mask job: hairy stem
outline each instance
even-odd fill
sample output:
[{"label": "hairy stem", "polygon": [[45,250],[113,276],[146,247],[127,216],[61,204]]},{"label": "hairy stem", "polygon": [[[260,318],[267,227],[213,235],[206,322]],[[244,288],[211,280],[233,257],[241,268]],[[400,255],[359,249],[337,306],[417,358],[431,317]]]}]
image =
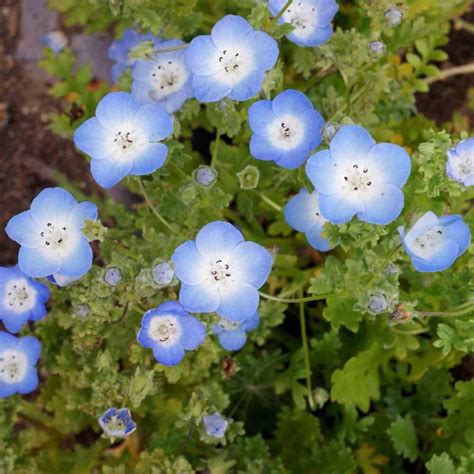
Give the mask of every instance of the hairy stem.
[{"label": "hairy stem", "polygon": [[269,300],[278,302],[291,304],[292,303],[301,303],[314,301],[323,300],[328,298],[334,295],[333,293],[323,294],[305,297],[300,297],[295,299],[287,298],[282,298],[266,294],[266,293],[259,291],[260,296],[264,298]]},{"label": "hairy stem", "polygon": [[274,18],[274,22],[277,23],[278,21],[290,6],[292,4],[293,0],[288,0],[281,10],[279,12]]},{"label": "hairy stem", "polygon": [[416,312],[416,316],[439,317],[449,317],[460,316],[468,314],[474,311],[474,302],[470,301],[452,309],[451,311],[436,311]]},{"label": "hairy stem", "polygon": [[303,298],[303,293],[301,289],[298,293],[300,298],[299,309],[300,324],[301,330],[302,345],[304,356],[304,360],[306,375],[306,381],[308,393],[308,400],[311,411],[315,409],[315,404],[313,398],[311,380],[312,373],[311,370],[309,355],[306,326],[304,305]]},{"label": "hairy stem", "polygon": [[473,63],[467,64],[446,69],[441,71],[439,75],[435,77],[432,77],[425,79],[425,83],[429,85],[438,81],[442,81],[447,79],[452,76],[458,75],[469,74],[474,74],[474,61]]},{"label": "hairy stem", "polygon": [[262,193],[259,193],[260,196],[262,200],[268,204],[271,207],[277,211],[280,212],[282,211],[282,207],[276,203],[268,197]]},{"label": "hairy stem", "polygon": [[216,137],[213,146],[211,160],[210,167],[216,168],[215,167],[215,165],[217,161],[218,156],[219,148],[221,133],[219,129],[217,129],[216,132]]}]

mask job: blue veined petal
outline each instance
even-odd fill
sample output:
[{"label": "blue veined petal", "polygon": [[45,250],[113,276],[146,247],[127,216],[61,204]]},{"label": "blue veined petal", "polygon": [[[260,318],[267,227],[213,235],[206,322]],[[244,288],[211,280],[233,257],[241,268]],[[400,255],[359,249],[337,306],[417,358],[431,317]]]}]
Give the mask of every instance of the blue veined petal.
[{"label": "blue veined petal", "polygon": [[152,173],[163,166],[166,160],[168,152],[168,147],[162,143],[150,143],[144,151],[140,155],[135,157],[133,161],[133,165],[130,174],[135,175],[147,175]]},{"label": "blue veined petal", "polygon": [[98,209],[95,204],[90,202],[84,201],[76,205],[69,214],[68,225],[69,226],[79,229],[83,228],[86,220],[96,220],[98,216]]},{"label": "blue veined petal", "polygon": [[328,41],[333,33],[333,29],[331,25],[328,25],[324,27],[316,27],[313,32],[309,35],[302,36],[295,32],[292,32],[286,36],[289,40],[300,46],[308,47],[312,47],[320,45]]},{"label": "blue veined petal", "polygon": [[13,333],[18,333],[29,319],[30,313],[29,311],[22,313],[15,313],[3,307],[0,311],[0,319],[3,323],[8,332]]},{"label": "blue veined petal", "polygon": [[284,115],[288,114],[295,115],[299,117],[307,111],[313,109],[313,105],[306,95],[299,91],[291,89],[289,89],[282,92],[275,97],[272,102],[272,106],[273,110],[276,115]]},{"label": "blue veined petal", "polygon": [[277,61],[279,53],[278,44],[273,37],[262,31],[251,31],[246,35],[244,43],[248,50],[252,51],[255,58],[257,58],[258,66],[265,71],[272,69],[275,65]]},{"label": "blue veined petal", "polygon": [[260,320],[258,312],[256,312],[249,318],[248,318],[241,323],[242,327],[246,330],[244,331],[250,331],[255,329],[258,327]]},{"label": "blue veined petal", "polygon": [[265,73],[261,68],[256,68],[249,72],[249,74],[233,87],[229,94],[228,93],[229,98],[240,101],[244,101],[248,100],[258,94],[263,84]]},{"label": "blue veined petal", "polygon": [[181,344],[185,350],[194,350],[204,342],[206,335],[206,329],[204,325],[197,319],[191,316],[186,316],[181,319],[180,322],[182,330],[182,335],[180,341]]},{"label": "blue veined petal", "polygon": [[241,46],[249,32],[253,31],[253,29],[249,23],[245,19],[240,16],[234,15],[226,15],[214,25],[211,32],[212,40],[218,49],[224,50],[230,48],[237,48]]},{"label": "blue veined petal", "polygon": [[404,196],[402,191],[398,187],[391,185],[386,185],[381,188],[379,193],[374,194],[373,199],[365,202],[365,212],[359,212],[357,217],[361,220],[374,224],[382,225],[386,225],[395,220],[400,214],[404,205]]},{"label": "blue veined petal", "polygon": [[188,46],[185,54],[187,65],[194,74],[205,76],[219,72],[222,69],[218,58],[223,54],[216,46],[209,35],[202,35],[194,38]]},{"label": "blue veined petal", "polygon": [[162,101],[158,102],[168,113],[173,113],[179,110],[183,105],[185,101],[192,97],[193,93],[192,88],[191,81],[188,81],[188,84],[184,86],[176,92],[168,96]]},{"label": "blue veined petal", "polygon": [[136,31],[131,28],[127,28],[124,32],[121,39],[116,40],[112,42],[108,49],[107,55],[110,60],[120,62],[118,63],[126,64],[134,60],[128,56],[129,51],[140,42],[140,35]]},{"label": "blue veined petal", "polygon": [[132,68],[132,76],[133,80],[138,80],[141,82],[149,82],[152,77],[152,75],[155,70],[157,66],[156,62],[152,60],[136,60]]},{"label": "blue veined petal", "polygon": [[376,166],[380,171],[383,177],[383,181],[396,186],[400,188],[404,186],[407,181],[410,174],[411,166],[410,158],[406,151],[400,146],[388,143],[381,143],[373,146],[367,158],[368,164],[374,162]]},{"label": "blue veined petal", "polygon": [[257,243],[248,241],[245,241],[238,244],[233,250],[230,257],[232,271],[237,271],[242,280],[249,283],[259,289],[267,280],[272,268],[273,260],[272,256],[269,251]]},{"label": "blue veined petal", "polygon": [[238,329],[233,331],[224,331],[218,334],[218,338],[221,345],[225,350],[230,351],[237,351],[241,349],[245,344],[247,340],[247,336],[244,329]]},{"label": "blue veined petal", "polygon": [[181,344],[177,343],[175,345],[167,347],[158,344],[153,347],[153,353],[156,360],[163,365],[168,366],[172,366],[176,365],[183,359],[185,355],[185,351]]},{"label": "blue veined petal", "polygon": [[202,284],[194,285],[190,286],[182,283],[179,295],[180,302],[187,311],[198,313],[208,313],[216,311],[219,305],[220,300],[216,290],[212,287]]},{"label": "blue veined petal", "polygon": [[116,149],[116,145],[114,142],[114,136],[112,132],[102,126],[95,116],[87,120],[75,130],[73,138],[75,145],[78,149],[91,157],[98,160],[105,159],[113,155]]},{"label": "blue veined petal", "polygon": [[20,269],[27,275],[34,278],[41,278],[46,277],[55,273],[58,273],[62,266],[62,259],[59,254],[52,254],[44,249],[44,247],[33,248],[29,248],[22,246],[19,251],[18,260]]},{"label": "blue veined petal", "polygon": [[323,117],[316,109],[312,108],[302,113],[301,118],[306,127],[305,136],[305,140],[310,150],[310,151],[320,145],[322,140],[322,129],[325,123]]},{"label": "blue veined petal", "polygon": [[204,226],[198,233],[196,239],[196,246],[201,256],[214,262],[229,254],[239,243],[244,241],[244,238],[240,231],[236,229],[233,225],[223,221],[214,221]]},{"label": "blue veined petal", "polygon": [[260,100],[251,105],[248,111],[248,119],[249,125],[253,133],[264,136],[266,136],[268,127],[276,118],[275,114],[274,114],[272,105],[272,101],[268,100]]},{"label": "blue veined petal", "polygon": [[284,150],[279,158],[274,162],[278,165],[284,168],[289,169],[295,169],[302,165],[306,161],[310,154],[311,149],[307,143],[302,143],[300,146],[291,150]]},{"label": "blue veined petal", "polygon": [[153,141],[160,141],[171,136],[173,129],[173,120],[169,113],[164,110],[163,108],[156,104],[145,104],[140,107],[134,117],[134,124],[140,131],[146,135],[148,140]]},{"label": "blue veined petal", "polygon": [[348,164],[348,165],[364,163],[368,156],[372,148],[376,143],[367,130],[360,126],[354,125],[345,125],[337,131],[330,144],[330,154],[337,164]]},{"label": "blue veined petal", "polygon": [[33,219],[30,211],[25,211],[12,217],[8,222],[5,231],[10,239],[11,239],[23,246],[33,248],[37,247],[43,244],[43,239],[40,234],[41,230],[37,222]]},{"label": "blue veined petal", "polygon": [[471,138],[465,139],[460,142],[456,147],[456,153],[459,155],[463,154],[468,155],[474,156],[474,139],[472,136]]},{"label": "blue veined petal", "polygon": [[307,239],[311,246],[320,251],[325,252],[331,250],[333,247],[330,242],[330,241],[320,236],[324,229],[320,224],[316,224],[311,227],[311,229],[305,233]]},{"label": "blue veined petal", "polygon": [[59,273],[65,276],[81,276],[88,272],[92,266],[93,254],[92,249],[86,237],[81,234],[77,238],[76,244],[74,248],[67,257],[64,258],[62,265],[59,271],[52,273]]},{"label": "blue veined petal", "polygon": [[335,194],[320,194],[319,201],[320,211],[324,218],[335,224],[342,224],[351,220],[355,214],[363,211],[364,207],[360,200],[354,197],[349,198],[343,195],[337,193]]},{"label": "blue veined petal", "polygon": [[440,247],[437,253],[428,260],[420,258],[412,253],[410,255],[414,266],[417,271],[424,272],[432,272],[443,271],[450,267],[455,261],[459,253],[459,245],[453,240],[446,240]]},{"label": "blue veined petal", "polygon": [[[42,303],[46,303],[48,300],[50,296],[50,291],[47,285],[44,284],[32,279],[29,279],[29,284],[34,287],[37,293],[37,297],[38,301]],[[19,268],[18,266],[18,270],[20,271]]]},{"label": "blue veined petal", "polygon": [[313,199],[307,190],[304,187],[299,193],[290,199],[284,208],[284,213],[285,219],[289,226],[300,232],[308,232],[314,225],[314,218],[315,209]]},{"label": "blue veined petal", "polygon": [[[287,0],[269,0],[269,5],[270,11],[273,16],[276,16],[281,10],[285,5],[287,2]],[[281,17],[280,20],[281,22]]]},{"label": "blue veined petal", "polygon": [[49,222],[63,222],[68,219],[69,214],[77,202],[69,192],[62,188],[56,187],[54,188],[47,188],[41,191],[33,200],[30,207],[31,215],[36,222],[44,226]]},{"label": "blue veined petal", "polygon": [[128,160],[111,157],[113,158],[102,160],[91,160],[91,173],[97,183],[104,188],[109,189],[118,183],[125,177],[130,174],[133,164],[132,160]]},{"label": "blue veined petal", "polygon": [[105,128],[115,133],[117,129],[125,122],[130,122],[133,118],[141,105],[132,95],[126,92],[110,92],[98,103],[96,110],[96,116],[101,125]]},{"label": "blue veined petal", "polygon": [[1,381],[0,382],[0,398],[5,398],[17,393],[18,384],[7,384]]},{"label": "blue veined petal", "polygon": [[411,248],[416,239],[430,229],[438,225],[439,221],[438,217],[432,212],[428,210],[422,217],[418,219],[410,230],[409,230],[404,238],[407,247]]},{"label": "blue veined petal", "polygon": [[123,72],[127,69],[126,65],[119,63],[117,63],[112,66],[111,71],[111,79],[113,83],[117,82]]},{"label": "blue veined petal", "polygon": [[439,222],[443,227],[443,234],[446,239],[451,239],[457,242],[459,247],[459,251],[458,256],[462,255],[466,251],[470,244],[471,236],[469,226],[465,223],[460,215],[452,215],[450,216],[444,216],[439,218]]},{"label": "blue veined petal", "polygon": [[34,367],[28,367],[27,371],[23,380],[17,384],[17,391],[21,394],[25,394],[33,392],[37,387],[39,382],[38,377],[37,369]]},{"label": "blue veined petal", "polygon": [[320,0],[317,2],[317,11],[316,20],[318,26],[323,27],[329,24],[332,20],[336,14],[339,8],[338,4],[333,0]]},{"label": "blue veined petal", "polygon": [[201,282],[204,276],[202,270],[205,265],[205,262],[198,251],[194,241],[187,241],[179,246],[175,251],[172,257],[172,260],[175,264],[175,273],[177,278],[182,282],[188,285],[195,285]]},{"label": "blue veined petal", "polygon": [[34,321],[38,321],[43,319],[47,314],[48,313],[44,303],[38,302],[37,302],[30,312],[29,320]]},{"label": "blue veined petal", "polygon": [[214,73],[207,75],[193,75],[192,83],[194,95],[199,102],[215,102],[220,100],[225,97],[231,92],[232,88],[231,84],[223,83],[221,80],[221,73]]},{"label": "blue veined petal", "polygon": [[236,282],[224,290],[220,291],[220,304],[216,311],[222,318],[234,321],[241,321],[246,319],[257,311],[259,300],[258,290],[253,286],[245,282]]},{"label": "blue veined petal", "polygon": [[250,152],[253,157],[260,160],[267,161],[272,161],[277,160],[281,157],[283,153],[281,149],[276,149],[273,145],[268,139],[268,138],[261,135],[254,134],[251,138],[250,145]]},{"label": "blue veined petal", "polygon": [[35,365],[40,356],[42,346],[40,342],[37,338],[31,336],[27,336],[20,339],[18,343],[18,349],[22,351],[27,356],[29,365]]},{"label": "blue veined petal", "polygon": [[316,153],[309,158],[306,164],[306,174],[319,193],[324,194],[335,194],[339,192],[341,188],[340,183],[340,175],[342,172],[333,158],[329,150],[324,150]]}]

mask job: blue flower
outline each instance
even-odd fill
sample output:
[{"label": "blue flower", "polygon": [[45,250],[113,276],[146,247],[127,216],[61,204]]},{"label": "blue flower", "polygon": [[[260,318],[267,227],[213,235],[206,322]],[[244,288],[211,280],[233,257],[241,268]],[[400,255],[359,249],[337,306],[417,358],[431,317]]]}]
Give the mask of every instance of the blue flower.
[{"label": "blue flower", "polygon": [[12,333],[18,333],[28,320],[35,321],[40,320],[46,316],[47,312],[45,305],[49,298],[50,293],[47,286],[28,277],[17,266],[11,267],[0,267],[0,294],[2,299],[0,301],[0,318],[8,331]]},{"label": "blue flower", "polygon": [[329,150],[320,151],[310,157],[306,165],[306,173],[320,195],[319,200],[321,214],[332,223],[341,224],[350,221],[355,214],[360,220],[374,224],[385,225],[396,219],[403,209],[404,197],[401,189],[409,177],[411,166],[410,158],[402,147],[387,143],[377,144],[364,128],[354,125],[346,125],[339,129],[331,141]]},{"label": "blue flower", "polygon": [[215,182],[217,178],[217,174],[215,170],[210,167],[205,165],[201,165],[194,171],[193,176],[197,183],[205,187],[211,187]]},{"label": "blue flower", "polygon": [[303,232],[311,246],[320,251],[327,251],[332,248],[329,241],[321,236],[325,224],[328,222],[321,214],[319,206],[319,199],[317,191],[310,193],[303,187],[298,194],[290,199],[284,209],[285,220],[291,227],[300,232]]},{"label": "blue flower", "polygon": [[120,268],[116,267],[110,267],[105,271],[104,276],[104,280],[108,285],[113,287],[119,285],[123,278]]},{"label": "blue flower", "polygon": [[465,186],[470,186],[474,185],[474,138],[470,138],[460,142],[456,147],[448,150],[448,160],[446,166],[446,170],[449,177],[454,180],[457,181]]},{"label": "blue flower", "polygon": [[96,116],[84,122],[74,133],[74,142],[77,147],[92,158],[91,165],[91,173],[98,184],[105,188],[111,188],[129,174],[134,175],[146,175],[154,172],[164,164],[168,151],[167,146],[159,142],[171,135],[173,127],[172,118],[163,108],[155,104],[142,104],[130,94],[123,92],[112,92],[105,96],[99,103],[96,110]]},{"label": "blue flower", "polygon": [[234,321],[241,321],[255,314],[257,310],[259,301],[258,289],[265,283],[271,270],[272,264],[272,256],[265,248],[253,242],[245,241],[243,235],[232,225],[226,222],[216,221],[204,226],[198,233],[195,241],[188,241],[179,246],[173,254],[172,259],[175,263],[175,274],[182,283],[179,298],[185,309],[192,312],[215,312],[226,319]]},{"label": "blue flower", "polygon": [[78,277],[86,273],[92,266],[93,253],[89,243],[82,231],[85,221],[97,219],[97,208],[95,204],[88,202],[78,203],[68,191],[58,188],[46,188],[37,195],[32,202],[29,210],[12,217],[7,224],[6,232],[9,237],[20,244],[18,263],[22,272],[31,277],[36,278],[46,277],[55,274],[72,277]]},{"label": "blue flower", "polygon": [[107,436],[113,438],[126,437],[136,430],[136,424],[132,419],[130,411],[128,408],[124,408],[118,409],[114,407],[108,409],[99,419],[99,424]]},{"label": "blue flower", "polygon": [[38,384],[38,377],[37,370],[35,366],[39,358],[41,350],[41,344],[36,338],[28,336],[21,338],[17,338],[5,332],[0,332],[0,398],[4,398],[12,395],[16,393],[25,394],[29,393],[35,390]]},{"label": "blue flower", "polygon": [[211,415],[203,416],[202,420],[207,434],[209,436],[217,438],[221,438],[224,437],[226,431],[228,426],[228,421],[224,418],[217,412]]},{"label": "blue flower", "polygon": [[56,54],[60,53],[66,46],[68,42],[67,36],[61,31],[53,31],[46,34],[42,37],[42,42],[44,46],[52,50]]},{"label": "blue flower", "polygon": [[187,313],[179,303],[171,301],[162,304],[157,308],[147,311],[144,315],[138,335],[137,340],[143,347],[153,349],[153,353],[156,360],[160,363],[166,366],[170,366],[177,365],[183,358],[185,354],[185,350],[189,351],[195,349],[204,341],[206,334],[206,330],[203,324],[198,320]]},{"label": "blue flower", "polygon": [[444,216],[439,218],[431,211],[423,215],[406,234],[404,225],[398,228],[400,234],[402,238],[402,243],[416,270],[422,272],[431,272],[442,271],[450,267],[455,261],[459,257],[466,251],[470,243],[471,237],[469,228],[463,221],[461,216],[457,215]]},{"label": "blue flower", "polygon": [[162,262],[152,267],[152,277],[155,282],[156,283],[161,286],[165,286],[169,285],[173,282],[174,276],[174,270],[172,266],[167,262]]},{"label": "blue flower", "polygon": [[75,276],[71,276],[63,275],[56,273],[49,276],[48,275],[48,280],[54,284],[60,287],[65,287],[70,285],[78,281],[82,278],[83,275]]},{"label": "blue flower", "polygon": [[[176,51],[157,54],[148,60],[137,60],[134,65],[132,71],[132,94],[139,100],[144,103],[156,103],[160,105],[167,111],[171,113],[175,112],[180,109],[185,101],[193,96],[193,91],[191,81],[192,76],[185,60],[185,49]],[[162,42],[155,42],[155,49],[162,50],[186,44],[180,40],[170,40]]]},{"label": "blue flower", "polygon": [[[294,0],[277,22],[278,24],[287,23],[291,24],[294,28],[292,32],[286,35],[289,40],[300,46],[316,46],[326,42],[332,35],[333,31],[331,22],[338,10],[338,4],[333,0]],[[287,2],[286,0],[269,0],[269,5],[271,13],[275,16],[280,12]]]},{"label": "blue flower", "polygon": [[130,28],[125,30],[121,39],[112,42],[108,50],[108,58],[111,60],[116,62],[111,71],[112,81],[116,81],[124,70],[134,64],[135,60],[134,58],[130,57],[130,51],[145,41],[153,41],[156,39],[151,33],[141,34]]},{"label": "blue flower", "polygon": [[278,165],[288,169],[298,168],[308,157],[311,151],[321,143],[321,130],[324,124],[324,119],[304,94],[295,90],[286,90],[275,97],[273,101],[267,100],[256,101],[249,109],[248,118],[250,127],[253,133],[250,143],[251,155],[260,160],[273,161]]},{"label": "blue flower", "polygon": [[256,328],[259,324],[259,316],[257,312],[253,316],[241,321],[229,321],[225,319],[221,319],[219,323],[215,324],[212,330],[213,334],[217,335],[221,345],[225,350],[232,351],[240,350],[245,344],[247,339],[247,332]]},{"label": "blue flower", "polygon": [[255,31],[243,17],[228,14],[215,24],[210,35],[203,35],[195,37],[187,48],[186,53],[187,63],[193,74],[192,83],[195,97],[201,102],[214,102],[226,97],[240,101],[245,101],[256,95],[261,88],[264,80],[265,72],[274,67],[279,54],[277,42],[269,35],[261,31]]}]

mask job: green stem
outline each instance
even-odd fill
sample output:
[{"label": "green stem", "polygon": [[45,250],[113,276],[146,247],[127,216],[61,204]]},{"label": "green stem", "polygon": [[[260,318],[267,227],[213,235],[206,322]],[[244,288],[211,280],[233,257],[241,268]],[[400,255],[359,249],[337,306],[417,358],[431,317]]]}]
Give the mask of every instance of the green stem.
[{"label": "green stem", "polygon": [[471,23],[462,19],[463,18],[456,19],[454,25],[455,29],[464,29],[472,34],[474,34],[474,24]]},{"label": "green stem", "polygon": [[214,167],[215,169],[215,165],[217,161],[219,148],[221,132],[218,128],[216,131],[216,137],[213,146],[210,167]]},{"label": "green stem", "polygon": [[278,21],[290,6],[291,5],[293,0],[288,0],[287,2],[279,12],[274,18],[274,22],[277,23]]},{"label": "green stem", "polygon": [[458,306],[451,311],[447,311],[445,312],[441,311],[437,311],[429,312],[431,311],[423,312],[416,312],[416,316],[439,317],[451,317],[464,315],[469,313],[474,312],[474,302],[469,302]]},{"label": "green stem", "polygon": [[289,298],[280,298],[275,296],[269,295],[263,292],[259,291],[260,296],[266,299],[282,303],[289,303],[287,304],[296,303],[301,303],[322,300],[326,299],[334,295],[333,293],[317,295],[312,296],[293,299]]},{"label": "green stem", "polygon": [[176,235],[179,235],[179,232],[166,220],[162,217],[153,204],[150,199],[147,193],[142,180],[141,178],[137,178],[137,180],[139,184],[140,189],[150,209],[162,224],[170,230],[170,231]]},{"label": "green stem", "polygon": [[308,400],[311,411],[315,409],[315,404],[313,399],[311,381],[311,377],[312,375],[309,354],[306,326],[304,305],[303,298],[303,293],[300,289],[298,293],[300,298],[299,309],[299,313],[301,330],[302,344],[304,356],[304,360],[306,375],[306,381],[308,393]]},{"label": "green stem", "polygon": [[268,204],[268,205],[274,209],[279,212],[282,212],[282,207],[276,203],[268,197],[262,193],[259,193],[260,196],[262,200]]},{"label": "green stem", "polygon": [[189,45],[187,44],[184,44],[180,45],[172,47],[159,50],[154,50],[153,53],[154,55],[172,52],[181,50],[187,47]]},{"label": "green stem", "polygon": [[425,79],[425,83],[429,85],[435,82],[439,81],[443,81],[452,76],[466,74],[474,74],[474,63],[469,63],[471,64],[467,64],[450,68],[440,71],[440,74],[438,76]]}]

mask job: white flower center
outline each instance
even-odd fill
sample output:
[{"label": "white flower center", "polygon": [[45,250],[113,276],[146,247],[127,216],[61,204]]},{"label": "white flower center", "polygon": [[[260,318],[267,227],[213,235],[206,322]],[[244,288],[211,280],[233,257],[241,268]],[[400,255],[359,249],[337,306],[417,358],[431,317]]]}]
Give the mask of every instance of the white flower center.
[{"label": "white flower center", "polygon": [[241,323],[239,322],[226,320],[222,319],[218,324],[224,331],[233,331],[237,329],[241,326]]},{"label": "white flower center", "polygon": [[25,376],[28,367],[27,358],[24,353],[13,349],[8,349],[0,353],[0,381],[9,384],[15,384],[21,382]]},{"label": "white flower center", "polygon": [[285,22],[289,23],[294,26],[293,34],[303,38],[311,35],[317,26],[316,22],[317,18],[317,13],[315,7],[311,4],[304,1],[295,2],[288,8],[283,16]]},{"label": "white flower center", "polygon": [[369,169],[366,167],[361,167],[355,163],[352,167],[346,170],[343,176],[344,181],[343,186],[344,191],[358,191],[360,192],[369,191],[373,183],[370,173]]},{"label": "white flower center", "polygon": [[64,255],[68,253],[70,249],[73,239],[70,232],[66,226],[62,224],[58,223],[53,224],[52,222],[48,222],[47,224],[40,233],[41,237],[43,240],[46,249],[50,251],[58,252]]},{"label": "white flower center", "polygon": [[220,54],[216,56],[221,74],[221,79],[225,84],[233,85],[237,83],[249,73],[253,66],[252,53],[245,50],[245,46],[239,51],[230,48],[222,50]]},{"label": "white flower center", "polygon": [[232,277],[230,266],[221,259],[218,259],[215,263],[211,265],[210,269],[210,273],[211,279],[217,282],[228,279]]},{"label": "white flower center", "polygon": [[284,116],[280,116],[269,125],[268,132],[270,140],[276,148],[284,150],[289,150],[299,146],[304,137],[304,125],[298,117],[291,115],[286,115]]},{"label": "white flower center", "polygon": [[189,77],[189,73],[183,63],[171,60],[167,61],[160,61],[156,60],[157,64],[151,75],[151,82],[153,86],[153,90],[149,94],[152,99],[156,101],[162,100],[181,89],[184,85]]},{"label": "white flower center", "polygon": [[444,240],[443,233],[443,227],[438,225],[426,231],[415,239],[412,245],[412,251],[418,256],[425,259],[428,259],[434,255]]},{"label": "white flower center", "polygon": [[11,280],[5,285],[4,302],[4,306],[9,310],[19,314],[31,310],[35,306],[36,300],[36,290],[28,284],[27,279],[17,279],[15,280]]},{"label": "white flower center", "polygon": [[474,173],[474,158],[468,154],[464,153],[464,154],[457,155],[456,159],[452,160],[452,164],[455,172],[461,180],[467,179],[470,175]]},{"label": "white flower center", "polygon": [[150,323],[148,334],[150,337],[162,346],[172,346],[180,339],[182,332],[181,326],[175,316],[168,315],[166,316],[156,316]]},{"label": "white flower center", "polygon": [[115,135],[114,141],[117,145],[120,150],[126,150],[130,147],[131,147],[134,142],[133,135],[132,137],[132,132],[126,132],[118,131]]}]

